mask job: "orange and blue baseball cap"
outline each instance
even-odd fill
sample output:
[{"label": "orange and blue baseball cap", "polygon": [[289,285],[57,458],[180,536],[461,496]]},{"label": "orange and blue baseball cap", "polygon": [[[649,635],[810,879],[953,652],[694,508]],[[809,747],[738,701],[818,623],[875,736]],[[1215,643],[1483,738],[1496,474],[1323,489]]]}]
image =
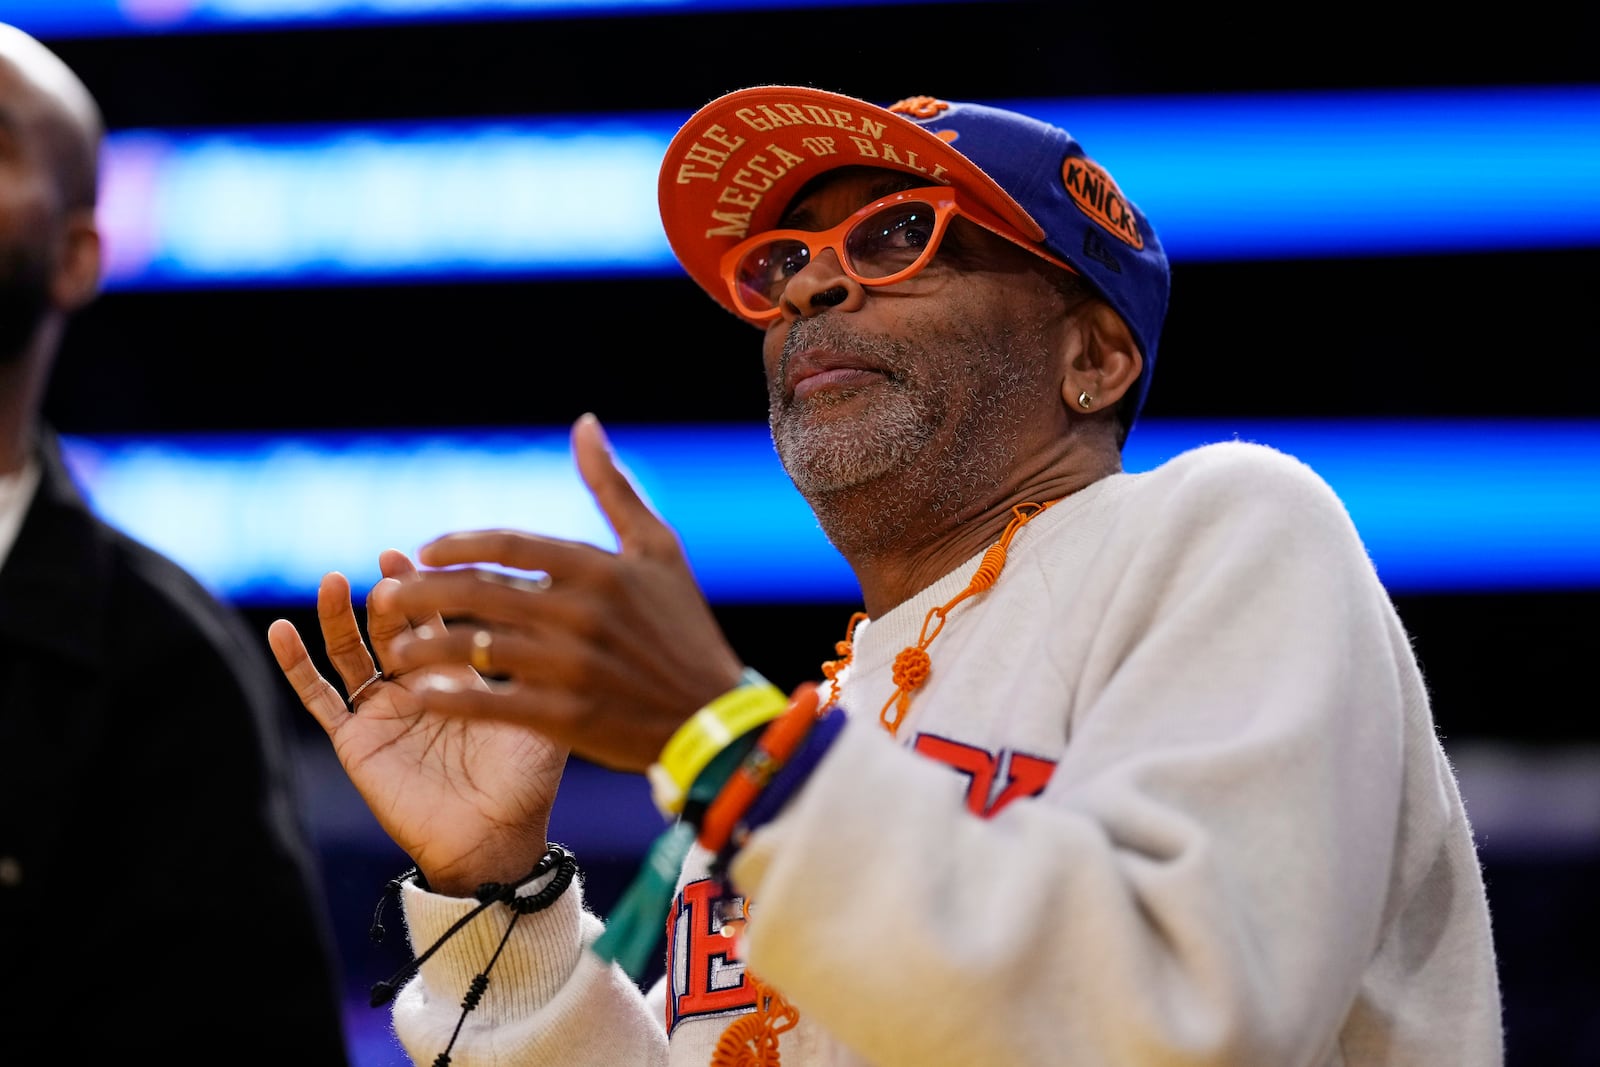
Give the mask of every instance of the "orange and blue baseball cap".
[{"label": "orange and blue baseball cap", "polygon": [[1145,366],[1136,387],[1134,414],[1145,405],[1168,301],[1171,269],[1159,239],[1144,214],[1068,131],[1017,112],[979,104],[912,96],[886,108],[811,87],[768,85],[731,92],[700,108],[680,129],[667,148],[657,184],[660,211],[670,246],[690,276],[722,306],[739,315],[720,270],[723,253],[748,237],[777,227],[793,196],[814,176],[839,167],[865,165],[903,171],[955,189],[960,200],[975,204],[1074,269],[1123,317],[1140,348]]}]

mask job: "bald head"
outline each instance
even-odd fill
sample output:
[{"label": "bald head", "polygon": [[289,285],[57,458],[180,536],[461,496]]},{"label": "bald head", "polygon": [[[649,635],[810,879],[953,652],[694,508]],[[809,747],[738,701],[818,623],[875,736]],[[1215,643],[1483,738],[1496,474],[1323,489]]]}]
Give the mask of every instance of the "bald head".
[{"label": "bald head", "polygon": [[104,125],[98,105],[84,84],[62,60],[39,41],[11,24],[0,23],[0,120],[11,126],[13,136],[35,139],[61,195],[64,208],[93,207],[97,195],[99,151]]},{"label": "bald head", "polygon": [[83,83],[61,58],[25,32],[0,22],[0,450],[6,443],[5,432],[25,423],[38,399],[61,337],[66,317],[86,305],[98,292],[102,256],[96,209],[103,124],[98,106]]}]

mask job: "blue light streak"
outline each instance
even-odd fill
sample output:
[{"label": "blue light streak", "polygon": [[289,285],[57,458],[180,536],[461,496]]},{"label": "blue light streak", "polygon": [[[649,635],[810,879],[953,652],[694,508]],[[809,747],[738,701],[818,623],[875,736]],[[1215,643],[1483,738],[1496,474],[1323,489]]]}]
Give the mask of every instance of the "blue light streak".
[{"label": "blue light streak", "polygon": [[1073,131],[1149,215],[1174,259],[1256,259],[1528,250],[1593,246],[1600,241],[1600,85],[1554,89],[1510,86],[1485,89],[1364,90],[1075,101],[1014,101],[1010,104]]},{"label": "blue light streak", "polygon": [[[67,456],[95,507],[107,518],[188,566],[218,593],[242,603],[309,603],[324,572],[342,570],[359,591],[377,579],[376,554],[388,546],[411,551],[430,538],[455,529],[515,527],[614,548],[615,540],[572,469],[565,427],[466,433],[69,437]],[[1127,470],[1145,470],[1195,444],[1237,437],[1267,443],[1300,457],[1326,478],[1347,506],[1385,582],[1396,593],[1600,588],[1600,421],[1375,421],[1245,422],[1149,420],[1132,434],[1124,457]],[[851,574],[778,464],[763,424],[724,427],[607,427],[619,456],[646,497],[677,530],[709,597],[716,602],[853,602],[858,596]]]},{"label": "blue light streak", "polygon": [[[121,130],[108,139],[102,220],[108,238],[107,288],[324,284],[348,281],[676,274],[657,212],[655,178],[666,145],[687,114],[639,113],[471,122],[169,131]],[[1073,130],[1150,216],[1175,262],[1600,247],[1600,86],[1579,87],[1067,100],[1010,101]]]},{"label": "blue light streak", "polygon": [[[115,36],[181,32],[236,32],[256,30],[323,29],[378,23],[461,22],[495,19],[514,19],[637,16],[767,8],[785,9],[837,4],[838,0],[7,0],[5,20],[43,39],[88,36]],[[873,6],[914,2],[910,0],[873,0]],[[945,0],[914,0],[920,3],[937,3]]]}]

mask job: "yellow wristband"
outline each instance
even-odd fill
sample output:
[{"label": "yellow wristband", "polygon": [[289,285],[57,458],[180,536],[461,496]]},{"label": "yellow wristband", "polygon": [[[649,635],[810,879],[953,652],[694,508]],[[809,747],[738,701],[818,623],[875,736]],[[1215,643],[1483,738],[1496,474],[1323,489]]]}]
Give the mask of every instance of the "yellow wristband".
[{"label": "yellow wristband", "polygon": [[656,807],[669,817],[682,813],[689,790],[698,776],[721,751],[754,728],[764,725],[782,714],[789,702],[784,694],[753,669],[745,668],[739,685],[708,703],[682,724],[664,746],[657,760],[646,771]]}]

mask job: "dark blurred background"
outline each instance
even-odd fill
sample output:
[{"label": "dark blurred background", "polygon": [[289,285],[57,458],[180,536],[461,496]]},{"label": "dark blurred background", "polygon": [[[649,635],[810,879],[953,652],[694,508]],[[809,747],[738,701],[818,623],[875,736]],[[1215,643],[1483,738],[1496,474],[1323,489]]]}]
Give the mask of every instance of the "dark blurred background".
[{"label": "dark blurred background", "polygon": [[[112,131],[663,110],[687,114],[721,92],[759,82],[808,83],[885,103],[916,93],[971,100],[1593,84],[1598,76],[1593,15],[1523,4],[1481,18],[1340,5],[1250,14],[1210,4],[1139,10],[1101,4],[991,3],[841,4],[319,25],[43,35],[97,93]],[[765,414],[755,336],[680,276],[111,289],[71,329],[47,409],[67,434],[565,424],[587,409],[616,424],[749,424]],[[1592,246],[1337,258],[1175,262],[1171,310],[1146,417],[1588,419],[1600,417],[1600,350],[1593,325],[1600,248]],[[1592,683],[1600,589],[1578,586],[1397,593],[1434,695],[1436,715],[1479,829],[1502,962],[1511,1067],[1600,1065],[1600,828],[1600,708]],[[397,945],[370,945],[366,930],[384,881],[408,865],[358,807],[308,717],[301,722],[313,818],[354,999],[399,963]],[[636,868],[651,808],[638,782],[578,766],[560,827],[576,844],[602,914]],[[715,606],[744,657],[785,688],[815,675],[857,603],[720,603]],[[352,1006],[352,1039],[363,1067],[400,1061],[381,1036],[385,1013]],[[244,606],[260,630],[282,615],[315,632],[310,600]]]}]

